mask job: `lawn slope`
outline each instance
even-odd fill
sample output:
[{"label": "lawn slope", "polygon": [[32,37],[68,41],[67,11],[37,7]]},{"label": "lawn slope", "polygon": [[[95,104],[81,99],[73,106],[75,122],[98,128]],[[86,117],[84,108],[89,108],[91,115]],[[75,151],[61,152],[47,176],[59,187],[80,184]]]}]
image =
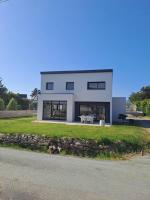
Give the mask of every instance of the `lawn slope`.
[{"label": "lawn slope", "polygon": [[0,122],[0,133],[19,134],[28,134],[39,135],[43,135],[51,137],[67,137],[76,138],[87,139],[102,140],[107,139],[113,141],[113,142],[118,141],[124,141],[132,143],[141,143],[150,142],[150,137],[149,135],[145,133],[144,129],[134,126],[118,125],[114,125],[110,127],[86,126],[58,124],[38,123],[34,123],[35,118],[19,118],[15,119],[1,119]]}]

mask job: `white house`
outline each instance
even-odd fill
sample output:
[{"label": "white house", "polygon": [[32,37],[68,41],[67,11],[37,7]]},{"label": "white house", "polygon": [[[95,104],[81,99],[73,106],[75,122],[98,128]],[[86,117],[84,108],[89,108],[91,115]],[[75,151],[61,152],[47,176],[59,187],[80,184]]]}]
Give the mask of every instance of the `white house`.
[{"label": "white house", "polygon": [[[65,71],[55,71],[41,72],[41,93],[38,97],[38,117],[37,115],[38,120],[65,120],[69,122],[76,121],[80,120],[79,116],[83,115],[89,115],[93,114],[96,120],[104,119],[107,123],[111,124],[112,122],[113,109],[112,106],[116,100],[112,98],[112,87],[113,69],[99,69],[97,70],[87,70]],[[123,110],[122,107],[125,101],[121,101],[119,106],[121,109],[118,108],[115,114],[115,118],[118,113]]]}]

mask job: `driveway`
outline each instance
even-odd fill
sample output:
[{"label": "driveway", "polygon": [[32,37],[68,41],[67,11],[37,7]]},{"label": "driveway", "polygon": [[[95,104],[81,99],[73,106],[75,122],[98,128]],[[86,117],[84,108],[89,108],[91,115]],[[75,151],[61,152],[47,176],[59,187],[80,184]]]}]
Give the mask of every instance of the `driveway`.
[{"label": "driveway", "polygon": [[131,118],[135,120],[135,124],[136,124],[142,127],[149,133],[150,133],[150,119],[140,118]]},{"label": "driveway", "polygon": [[83,159],[72,157],[65,157],[25,151],[4,148],[0,148],[0,200],[150,200],[150,155],[142,157],[137,157],[129,161],[99,161],[87,159]]},{"label": "driveway", "polygon": [[145,118],[147,117],[144,117],[140,116],[142,117],[137,117],[132,114],[129,114],[128,117],[128,119],[133,119],[135,124],[136,125],[137,125],[143,128],[148,132],[146,133],[150,133],[150,118],[149,117]]}]

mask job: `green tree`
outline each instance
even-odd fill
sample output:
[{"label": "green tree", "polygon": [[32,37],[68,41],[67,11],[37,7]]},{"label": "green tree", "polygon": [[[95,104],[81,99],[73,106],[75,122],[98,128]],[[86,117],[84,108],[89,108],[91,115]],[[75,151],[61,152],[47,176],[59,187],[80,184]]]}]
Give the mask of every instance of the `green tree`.
[{"label": "green tree", "polygon": [[7,110],[17,110],[17,101],[13,98],[11,98],[7,106]]},{"label": "green tree", "polygon": [[3,95],[3,99],[5,103],[5,106],[7,106],[9,102],[12,98],[16,99],[16,94],[10,91],[4,94]]},{"label": "green tree", "polygon": [[20,97],[18,93],[16,97],[16,98],[18,105],[18,109],[21,110],[28,110],[29,108],[29,106],[30,100],[25,98]]},{"label": "green tree", "polygon": [[132,103],[136,103],[137,101],[141,101],[146,99],[150,99],[150,86],[144,86],[146,87],[142,87],[141,90],[135,93],[134,92],[130,95],[129,99]]},{"label": "green tree", "polygon": [[0,97],[2,98],[4,94],[8,93],[7,92],[7,89],[2,82],[2,78],[0,78]]},{"label": "green tree", "polygon": [[35,88],[31,93],[31,95],[30,95],[33,100],[37,100],[38,95],[40,92],[41,91],[37,88]]},{"label": "green tree", "polygon": [[4,110],[5,108],[4,100],[1,98],[0,99],[0,110]]},{"label": "green tree", "polygon": [[30,103],[30,110],[37,110],[37,102],[31,100]]}]

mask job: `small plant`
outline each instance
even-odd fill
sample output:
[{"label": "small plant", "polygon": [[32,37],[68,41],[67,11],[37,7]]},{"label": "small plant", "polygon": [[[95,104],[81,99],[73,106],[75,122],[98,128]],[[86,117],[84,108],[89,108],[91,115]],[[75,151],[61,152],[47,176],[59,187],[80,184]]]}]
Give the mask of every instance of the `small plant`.
[{"label": "small plant", "polygon": [[7,110],[17,110],[17,101],[13,98],[11,98],[7,106]]},{"label": "small plant", "polygon": [[5,108],[5,104],[3,99],[1,97],[0,100],[0,110],[4,110]]}]

